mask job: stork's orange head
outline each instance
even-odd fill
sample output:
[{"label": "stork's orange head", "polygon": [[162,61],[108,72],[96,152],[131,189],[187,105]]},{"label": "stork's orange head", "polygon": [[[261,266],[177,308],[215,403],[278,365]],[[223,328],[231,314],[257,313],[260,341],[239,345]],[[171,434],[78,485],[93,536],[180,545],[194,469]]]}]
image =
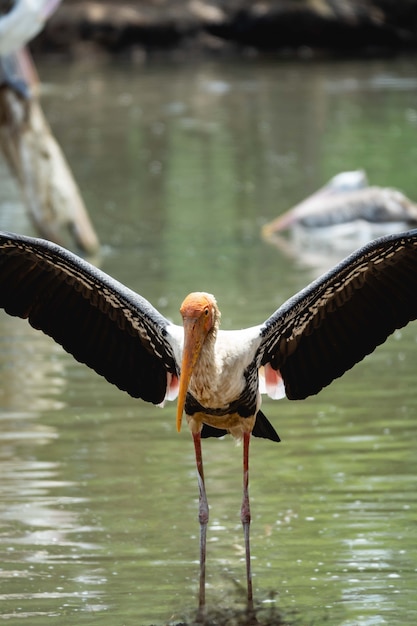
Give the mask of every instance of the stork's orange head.
[{"label": "stork's orange head", "polygon": [[180,380],[177,409],[177,430],[180,431],[186,396],[192,374],[201,352],[206,336],[217,327],[220,316],[215,298],[210,294],[202,292],[193,292],[186,297],[181,306],[180,311],[183,320],[184,332],[184,341]]},{"label": "stork's orange head", "polygon": [[218,310],[216,301],[213,295],[203,292],[193,292],[186,297],[180,308],[180,312],[185,323],[188,320],[200,320],[201,327],[208,333],[213,326],[217,317]]}]

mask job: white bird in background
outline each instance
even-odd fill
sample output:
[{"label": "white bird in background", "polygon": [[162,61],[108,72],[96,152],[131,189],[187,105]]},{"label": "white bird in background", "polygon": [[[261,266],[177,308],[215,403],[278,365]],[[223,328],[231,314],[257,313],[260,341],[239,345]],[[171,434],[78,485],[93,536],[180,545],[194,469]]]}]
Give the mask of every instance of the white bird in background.
[{"label": "white bird in background", "polygon": [[252,435],[279,442],[278,435],[261,410],[261,393],[265,391],[275,398],[282,396],[282,383],[289,400],[302,399],[317,393],[385,341],[388,335],[417,317],[417,230],[378,239],[363,247],[286,302],[261,324],[241,330],[219,330],[220,314],[215,298],[210,294],[198,292],[187,295],[181,306],[182,326],[172,323],[142,297],[77,256],[50,242],[8,233],[0,234],[0,306],[9,314],[28,319],[31,325],[49,335],[77,359],[132,396],[157,404],[178,396],[177,427],[179,431],[184,409],[194,442],[199,490],[200,552],[199,608],[205,605],[206,534],[209,512],[205,487],[200,438],[230,434],[243,441],[243,495],[241,513],[245,541],[248,608],[253,606],[252,582],[249,539],[250,513],[248,486],[249,478],[249,443]]},{"label": "white bird in background", "polygon": [[27,101],[31,98],[33,85],[38,82],[36,71],[29,53],[25,48],[26,44],[38,34],[44,26],[45,22],[60,4],[61,0],[16,0],[8,12],[0,16],[0,84],[6,84],[18,93]]},{"label": "white bird in background", "polygon": [[22,48],[42,30],[45,22],[60,4],[61,0],[16,0],[12,8],[4,15],[0,16],[0,55],[7,55]]}]

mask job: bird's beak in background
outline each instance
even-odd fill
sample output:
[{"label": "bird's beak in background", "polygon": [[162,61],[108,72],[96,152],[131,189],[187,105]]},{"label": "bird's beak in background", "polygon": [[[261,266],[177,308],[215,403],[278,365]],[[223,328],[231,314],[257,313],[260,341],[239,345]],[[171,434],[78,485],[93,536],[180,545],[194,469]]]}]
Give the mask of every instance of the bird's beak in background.
[{"label": "bird's beak in background", "polygon": [[203,343],[207,334],[204,329],[204,319],[200,317],[196,318],[187,318],[183,318],[184,334],[184,342],[183,353],[179,386],[176,423],[178,432],[180,432],[186,396],[193,371],[199,357]]}]

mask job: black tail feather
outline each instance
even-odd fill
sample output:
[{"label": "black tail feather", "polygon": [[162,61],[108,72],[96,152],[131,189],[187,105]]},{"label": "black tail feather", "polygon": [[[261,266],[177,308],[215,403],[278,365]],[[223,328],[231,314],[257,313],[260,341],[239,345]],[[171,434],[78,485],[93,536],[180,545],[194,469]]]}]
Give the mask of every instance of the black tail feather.
[{"label": "black tail feather", "polygon": [[[252,435],[256,437],[269,439],[276,442],[281,442],[280,438],[270,422],[262,412],[263,411],[258,411],[254,427],[252,433]],[[219,429],[203,423],[201,434],[201,438],[217,437],[218,438],[228,434],[228,431],[224,429]]]},{"label": "black tail feather", "polygon": [[279,436],[272,425],[263,413],[262,411],[258,411],[254,427],[251,434],[257,437],[269,439],[273,441],[279,442],[281,441]]},{"label": "black tail feather", "polygon": [[209,425],[203,423],[203,425],[201,433],[201,438],[217,437],[218,438],[228,434],[228,431],[224,429],[219,429]]}]

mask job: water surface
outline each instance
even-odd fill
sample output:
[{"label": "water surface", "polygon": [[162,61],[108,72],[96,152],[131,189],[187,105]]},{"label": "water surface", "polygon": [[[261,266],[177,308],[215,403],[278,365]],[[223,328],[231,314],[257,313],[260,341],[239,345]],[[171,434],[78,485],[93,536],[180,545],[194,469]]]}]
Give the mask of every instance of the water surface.
[{"label": "water surface", "polygon": [[[43,107],[75,173],[104,248],[95,262],[153,302],[166,315],[177,321],[181,299],[191,290],[206,290],[217,294],[224,329],[261,323],[279,305],[345,252],[321,247],[310,250],[272,246],[260,238],[261,226],[312,192],[339,171],[364,167],[373,184],[396,186],[416,200],[417,77],[414,62],[406,59],[362,62],[270,62],[171,64],[155,62],[144,68],[120,62],[58,64],[45,61],[38,66],[44,85]],[[173,404],[162,410],[126,396],[70,357],[46,337],[32,330],[25,322],[0,315],[0,489],[0,618],[22,623],[126,625],[177,622],[195,610],[198,579],[197,489],[192,441],[185,428],[177,436]],[[302,624],[411,626],[417,620],[416,439],[416,397],[417,327],[412,323],[318,396],[302,402],[264,400],[264,410],[282,438],[282,444],[254,439],[251,452],[252,542],[255,598],[266,607],[271,603],[290,616],[295,612]],[[243,541],[239,517],[241,490],[241,449],[229,438],[203,442],[210,509],[207,600],[210,606],[236,607],[244,601]],[[18,193],[1,165],[1,227],[31,233]]]}]

